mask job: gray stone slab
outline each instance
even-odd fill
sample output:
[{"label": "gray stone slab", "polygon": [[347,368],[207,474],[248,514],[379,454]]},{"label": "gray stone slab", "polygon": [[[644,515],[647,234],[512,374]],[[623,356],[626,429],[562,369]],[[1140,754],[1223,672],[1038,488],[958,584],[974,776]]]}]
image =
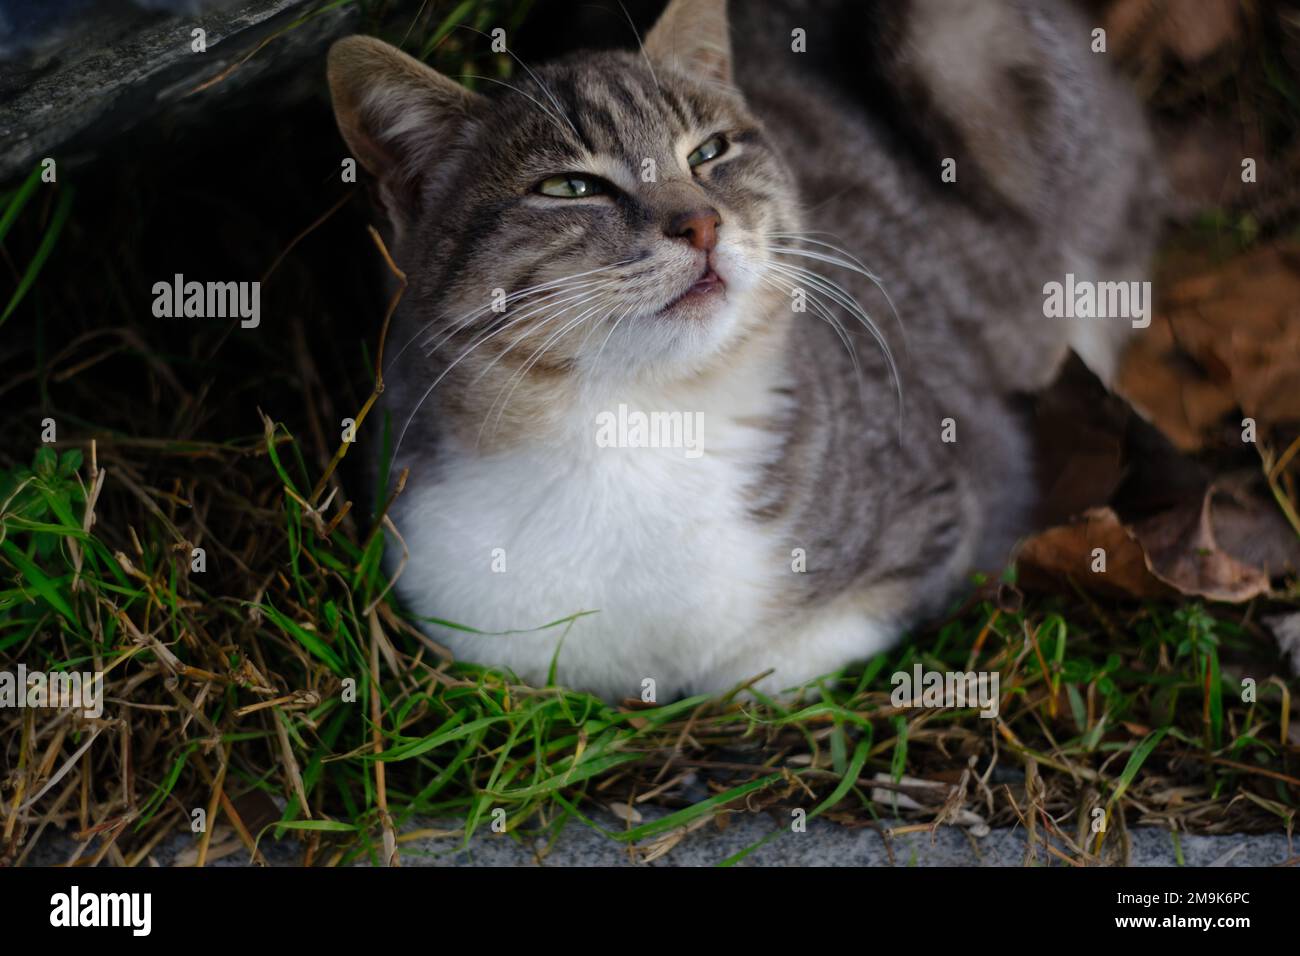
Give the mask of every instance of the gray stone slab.
[{"label": "gray stone slab", "polygon": [[[785,832],[750,853],[739,865],[749,866],[960,867],[1023,866],[1028,862],[1026,833],[1019,829],[996,829],[980,839],[956,827],[942,827],[934,833],[909,833],[888,838],[873,829],[849,829],[833,823],[813,819],[804,833]],[[477,834],[463,851],[455,839],[422,840],[400,847],[403,866],[609,866],[632,865],[667,866],[714,866],[766,837],[778,825],[768,817],[733,817],[725,830],[710,824],[686,836],[665,855],[649,863],[640,863],[627,847],[578,824],[567,828],[543,858],[539,847],[490,833]],[[1212,836],[1179,835],[1184,866],[1270,866],[1282,863],[1296,854],[1283,833],[1258,835]],[[1178,866],[1174,836],[1155,827],[1130,830],[1130,866]],[[1039,846],[1035,859],[1039,865],[1059,862]]]},{"label": "gray stone slab", "polygon": [[[400,845],[401,864],[407,867],[500,866],[652,866],[656,867],[715,866],[770,835],[779,825],[771,817],[733,815],[724,830],[711,823],[687,834],[659,858],[645,863],[643,855],[654,846],[654,839],[644,841],[636,851],[581,823],[570,823],[547,852],[544,843],[483,830],[463,849],[457,837],[420,838]],[[942,827],[933,834],[913,832],[888,837],[873,829],[853,829],[814,819],[803,833],[785,832],[759,847],[737,864],[744,866],[941,867],[994,867],[1061,864],[1039,845],[1032,859],[1027,856],[1028,841],[1023,829],[996,829],[979,839],[956,827]],[[1182,865],[1193,867],[1225,866],[1229,867],[1274,866],[1295,858],[1299,851],[1283,832],[1252,835],[1173,835],[1159,828],[1145,827],[1130,830],[1130,866],[1180,866],[1176,847],[1181,847]],[[54,865],[68,860],[76,845],[60,833],[49,836],[27,862],[36,865]],[[293,866],[301,860],[302,848],[295,840],[273,842],[268,836],[260,847],[272,866]],[[196,838],[181,834],[157,846],[151,859],[161,866],[175,865],[195,844]],[[241,848],[210,862],[212,866],[248,866],[248,854]],[[455,821],[419,821],[409,829],[454,829]],[[620,825],[611,818],[601,818],[601,825],[615,831]],[[882,831],[903,822],[883,821]]]},{"label": "gray stone slab", "polygon": [[[33,49],[20,49],[0,43],[0,160],[0,182],[22,175],[47,155],[74,165],[93,156],[98,147],[127,129],[165,117],[169,122],[222,121],[213,113],[215,105],[276,74],[275,94],[289,102],[319,93],[323,85],[323,49],[331,38],[349,32],[360,16],[353,5],[324,12],[291,29],[285,29],[315,6],[314,0],[235,0],[180,15],[121,4],[94,4]],[[206,31],[206,52],[193,52],[191,31],[197,27]],[[225,79],[197,93],[193,90],[239,63]],[[280,33],[247,62],[238,63],[262,42]]]}]

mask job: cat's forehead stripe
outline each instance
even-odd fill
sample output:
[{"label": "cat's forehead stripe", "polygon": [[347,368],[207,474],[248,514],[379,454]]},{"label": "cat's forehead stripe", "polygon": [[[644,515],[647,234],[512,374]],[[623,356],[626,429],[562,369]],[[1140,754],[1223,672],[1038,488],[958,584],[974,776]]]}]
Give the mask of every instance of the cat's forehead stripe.
[{"label": "cat's forehead stripe", "polygon": [[564,130],[591,154],[616,154],[643,159],[651,146],[673,139],[680,133],[696,130],[707,111],[705,105],[693,94],[672,89],[670,77],[656,78],[636,60],[617,69],[590,67],[549,72],[539,76],[535,94],[540,101],[549,103],[554,96],[565,119]]}]

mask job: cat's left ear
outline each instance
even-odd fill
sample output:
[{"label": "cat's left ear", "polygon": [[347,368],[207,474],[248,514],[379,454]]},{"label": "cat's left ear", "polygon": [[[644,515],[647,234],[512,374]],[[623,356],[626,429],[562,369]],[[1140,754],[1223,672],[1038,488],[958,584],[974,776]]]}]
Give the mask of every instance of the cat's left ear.
[{"label": "cat's left ear", "polygon": [[665,64],[689,76],[711,82],[732,84],[732,61],[726,0],[672,0],[644,41],[645,51],[653,61]]},{"label": "cat's left ear", "polygon": [[352,36],[334,43],[328,54],[328,79],[338,127],[356,159],[379,180],[382,200],[395,226],[417,209],[421,185],[446,159],[446,154],[465,141],[470,124],[485,99],[387,43],[372,37]]}]

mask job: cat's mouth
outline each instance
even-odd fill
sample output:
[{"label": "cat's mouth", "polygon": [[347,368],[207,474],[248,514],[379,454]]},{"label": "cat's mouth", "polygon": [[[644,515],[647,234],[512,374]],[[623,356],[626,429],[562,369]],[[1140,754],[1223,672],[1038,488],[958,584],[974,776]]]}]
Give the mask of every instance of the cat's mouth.
[{"label": "cat's mouth", "polygon": [[699,276],[692,285],[660,310],[660,315],[666,316],[695,310],[715,298],[725,295],[726,284],[710,262],[706,261]]}]

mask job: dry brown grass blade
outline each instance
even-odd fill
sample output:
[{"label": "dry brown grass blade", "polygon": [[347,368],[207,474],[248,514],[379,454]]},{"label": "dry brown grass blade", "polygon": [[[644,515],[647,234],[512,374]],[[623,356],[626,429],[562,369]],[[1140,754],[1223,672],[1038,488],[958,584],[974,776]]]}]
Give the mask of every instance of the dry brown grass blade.
[{"label": "dry brown grass blade", "polygon": [[[407,287],[407,277],[392,259],[378,231],[370,225],[369,232],[390,270],[397,277],[399,285],[390,301],[385,314],[376,353],[375,382],[372,392],[355,417],[354,430],[358,430],[384,390],[382,367],[387,337],[392,318]],[[350,442],[342,442],[312,492],[310,499],[315,504],[349,449]]]},{"label": "dry brown grass blade", "polygon": [[[380,689],[378,678],[380,655],[380,645],[383,640],[382,630],[377,616],[372,607],[367,613],[370,631],[370,693],[373,753],[378,754],[383,752],[382,715]],[[376,759],[373,763],[376,789],[376,799],[383,836],[384,858],[385,866],[401,866],[397,850],[395,828],[389,812],[387,793],[385,762]]]},{"label": "dry brown grass blade", "polygon": [[205,811],[205,823],[198,846],[196,867],[201,868],[205,866],[212,834],[215,829],[218,813],[224,791],[224,783],[230,760],[231,746],[228,742],[221,750],[222,757]]}]

